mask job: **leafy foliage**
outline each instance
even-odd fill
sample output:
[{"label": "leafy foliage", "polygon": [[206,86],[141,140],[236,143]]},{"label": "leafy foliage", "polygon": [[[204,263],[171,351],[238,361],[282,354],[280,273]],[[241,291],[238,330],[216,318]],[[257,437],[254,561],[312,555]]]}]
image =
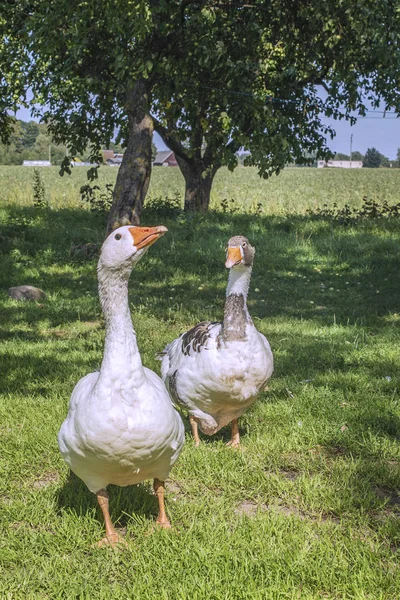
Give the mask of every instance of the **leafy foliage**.
[{"label": "leafy foliage", "polygon": [[113,198],[113,185],[109,183],[103,187],[96,184],[88,184],[81,186],[80,191],[81,200],[89,205],[91,212],[108,212],[111,206]]},{"label": "leafy foliage", "polygon": [[34,205],[39,208],[45,208],[48,204],[46,198],[45,186],[40,173],[39,169],[34,169],[33,174],[33,197]]},{"label": "leafy foliage", "polygon": [[[330,158],[327,139],[333,136],[333,129],[324,126],[323,115],[355,122],[351,110],[365,115],[367,98],[375,107],[380,101],[398,110],[400,96],[395,82],[400,62],[400,51],[389,41],[398,36],[398,30],[386,27],[388,13],[392,14],[393,24],[399,20],[399,14],[393,6],[372,4],[367,1],[353,5],[343,2],[274,2],[255,2],[240,9],[226,5],[226,10],[206,5],[200,17],[194,6],[187,6],[187,18],[197,23],[199,41],[190,44],[185,60],[179,62],[173,78],[158,83],[154,95],[155,128],[165,141],[193,172],[200,167],[204,179],[222,165],[234,168],[238,161],[236,151],[242,148],[250,152],[244,164],[256,166],[263,178],[279,172],[285,164],[311,164],[316,157]],[[196,182],[183,171],[189,188]]]},{"label": "leafy foliage", "polygon": [[146,203],[146,212],[153,214],[157,218],[171,218],[179,216],[182,214],[182,195],[178,192],[174,192],[176,193],[170,196],[151,196]]},{"label": "leafy foliage", "polygon": [[353,151],[352,154],[352,160],[357,161],[361,161],[362,163],[364,159],[364,155],[361,152],[357,151]]},{"label": "leafy foliage", "polygon": [[377,168],[381,166],[382,160],[381,155],[377,149],[375,148],[368,148],[365,155],[363,163],[363,167],[368,168]]},{"label": "leafy foliage", "polygon": [[323,208],[309,209],[305,212],[312,218],[331,218],[345,224],[354,223],[361,219],[375,219],[385,217],[400,218],[400,202],[390,206],[385,199],[381,204],[365,196],[363,197],[362,206],[359,208],[350,206],[346,203],[343,207],[339,207],[335,202],[330,208],[326,203]]},{"label": "leafy foliage", "polygon": [[7,165],[15,164],[16,165],[22,164],[23,160],[49,160],[50,157],[53,164],[60,164],[66,154],[66,147],[63,145],[55,145],[52,137],[48,132],[47,126],[33,121],[27,122],[16,120],[13,123],[6,143],[0,143],[0,164]]},{"label": "leafy foliage", "polygon": [[[12,0],[6,3],[0,23],[0,114],[22,101],[46,122],[57,143],[66,143],[72,155],[80,154],[90,145],[92,157],[97,159],[101,146],[108,145],[117,127],[126,143],[130,136],[131,91],[139,79],[145,83],[143,95],[154,117],[155,128],[187,166],[188,188],[195,169],[199,189],[203,180],[211,189],[210,180],[222,164],[232,169],[237,165],[236,151],[243,148],[251,152],[246,162],[256,166],[263,178],[279,172],[286,163],[309,163],[315,155],[329,157],[326,139],[333,135],[332,129],[324,125],[323,115],[354,121],[351,110],[365,115],[367,99],[375,106],[382,101],[386,108],[398,110],[400,94],[397,83],[400,61],[400,13],[392,2],[372,3],[368,0],[358,2],[272,1],[255,0],[251,3],[215,3],[208,0],[173,2],[156,2],[147,0],[81,2],[78,6],[61,0],[53,0],[50,8],[39,0]],[[140,173],[139,158],[134,167]],[[321,97],[321,85],[327,94]],[[63,168],[70,169],[67,159]]]}]

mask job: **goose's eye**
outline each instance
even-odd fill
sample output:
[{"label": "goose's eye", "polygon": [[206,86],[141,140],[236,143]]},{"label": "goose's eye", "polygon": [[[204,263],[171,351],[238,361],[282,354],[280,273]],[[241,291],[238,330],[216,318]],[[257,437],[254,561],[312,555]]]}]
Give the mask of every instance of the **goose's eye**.
[{"label": "goose's eye", "polygon": [[242,245],[243,249],[244,248],[247,246],[246,242],[243,242]]},{"label": "goose's eye", "polygon": [[114,236],[116,240],[120,240],[122,237],[122,235],[118,233],[119,234],[117,234]]}]

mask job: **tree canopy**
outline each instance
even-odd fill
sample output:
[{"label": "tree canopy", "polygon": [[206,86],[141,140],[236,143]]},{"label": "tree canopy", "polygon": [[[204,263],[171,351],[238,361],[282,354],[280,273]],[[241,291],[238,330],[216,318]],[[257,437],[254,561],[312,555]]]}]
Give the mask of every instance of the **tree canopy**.
[{"label": "tree canopy", "polygon": [[323,115],[354,120],[354,112],[365,115],[369,101],[376,108],[381,100],[387,108],[399,109],[399,91],[395,82],[399,72],[400,52],[392,43],[398,36],[398,14],[391,4],[328,2],[270,2],[257,3],[238,9],[237,4],[223,5],[226,10],[210,10],[208,24],[199,37],[202,42],[192,45],[171,87],[161,81],[155,92],[153,107],[156,117],[154,127],[176,154],[187,183],[186,202],[188,209],[208,208],[208,188],[202,195],[201,188],[209,187],[214,173],[223,163],[233,169],[237,163],[236,151],[241,148],[250,152],[245,164],[257,165],[260,175],[267,176],[278,172],[287,163],[310,163],[315,156],[327,158],[332,129],[324,126]]},{"label": "tree canopy", "polygon": [[[13,124],[8,142],[8,144],[0,143],[0,164],[9,165],[21,165],[24,160],[51,160],[52,164],[60,164],[63,160],[66,154],[66,148],[62,145],[56,145],[48,132],[45,124],[41,124],[33,121],[25,122],[21,120],[16,120]],[[86,159],[85,154],[77,158]]]},{"label": "tree canopy", "polygon": [[333,132],[323,121],[323,115],[354,120],[353,112],[365,115],[367,102],[398,111],[400,104],[398,77],[400,69],[400,13],[396,2],[363,0],[357,2],[302,0],[296,2],[281,0],[243,2],[208,0],[117,0],[113,2],[87,0],[72,4],[62,0],[45,3],[38,0],[8,0],[0,18],[0,126],[2,135],[7,136],[7,111],[23,102],[45,121],[56,141],[65,143],[75,155],[91,144],[94,156],[112,139],[116,128],[120,130],[127,148],[118,174],[109,228],[125,222],[138,221],[150,178],[152,133],[155,128],[175,153],[186,180],[185,206],[189,210],[207,210],[213,175],[221,165],[236,166],[238,149],[250,152],[247,163],[256,165],[262,177],[277,173],[288,162],[307,162],[311,156],[327,157],[329,140]]},{"label": "tree canopy", "polygon": [[368,168],[377,168],[381,166],[381,164],[382,160],[381,155],[377,149],[373,147],[374,148],[368,148],[365,155],[363,163],[363,167]]}]

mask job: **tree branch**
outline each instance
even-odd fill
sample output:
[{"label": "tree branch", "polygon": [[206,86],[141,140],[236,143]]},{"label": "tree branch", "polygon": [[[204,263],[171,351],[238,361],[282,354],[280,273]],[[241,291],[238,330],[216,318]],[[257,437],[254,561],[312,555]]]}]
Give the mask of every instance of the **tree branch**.
[{"label": "tree branch", "polygon": [[[235,153],[239,151],[242,146],[241,144],[233,139],[226,145],[226,147],[230,152]],[[243,127],[241,128],[243,133],[247,136],[249,134],[253,127],[252,123],[250,118],[247,118],[245,122]]]},{"label": "tree branch", "polygon": [[152,115],[154,125],[154,129],[161,137],[167,146],[177,155],[191,165],[194,162],[192,157],[190,157],[186,150],[180,141],[165,127],[161,123],[156,117]]},{"label": "tree branch", "polygon": [[325,91],[329,94],[331,93],[331,91],[327,84],[321,79],[317,79],[311,83],[315,84],[313,85],[318,85],[322,86]]}]

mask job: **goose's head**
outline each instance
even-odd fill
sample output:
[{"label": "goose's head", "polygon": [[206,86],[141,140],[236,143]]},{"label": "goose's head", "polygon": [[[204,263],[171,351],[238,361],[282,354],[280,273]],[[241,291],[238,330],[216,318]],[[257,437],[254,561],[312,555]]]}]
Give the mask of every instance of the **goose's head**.
[{"label": "goose's head", "polygon": [[226,268],[243,268],[252,266],[255,253],[255,249],[250,244],[247,238],[243,236],[234,236],[229,240],[226,253],[226,260],[225,264]]},{"label": "goose's head", "polygon": [[142,257],[153,243],[168,231],[167,228],[161,225],[154,227],[141,227],[129,225],[120,227],[112,232],[106,239],[103,244],[100,255],[99,263],[99,267],[103,266],[112,270],[117,270],[132,269],[134,266]]}]

